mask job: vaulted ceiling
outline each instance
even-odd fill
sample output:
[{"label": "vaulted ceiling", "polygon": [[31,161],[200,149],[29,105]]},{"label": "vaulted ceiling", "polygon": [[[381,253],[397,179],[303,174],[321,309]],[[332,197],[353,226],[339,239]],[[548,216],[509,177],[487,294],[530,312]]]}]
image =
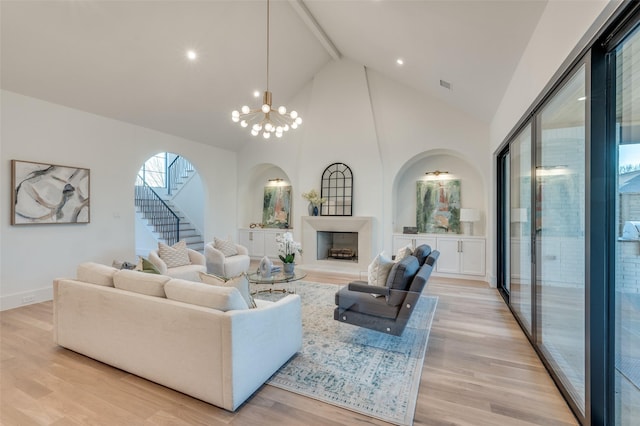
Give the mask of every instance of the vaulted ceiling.
[{"label": "vaulted ceiling", "polygon": [[[1,0],[0,5],[1,88],[223,148],[240,151],[250,140],[248,132],[230,121],[230,112],[253,100],[253,92],[266,90],[266,1],[241,0],[105,1],[70,0],[52,1]],[[436,98],[489,124],[546,5],[546,0],[271,0],[270,87],[276,105],[285,104],[313,79],[314,75],[336,57],[348,58],[430,97]],[[197,51],[195,62],[186,58],[187,49]],[[440,79],[450,83],[451,90],[441,87]],[[404,65],[398,66],[396,59],[403,58]]]}]

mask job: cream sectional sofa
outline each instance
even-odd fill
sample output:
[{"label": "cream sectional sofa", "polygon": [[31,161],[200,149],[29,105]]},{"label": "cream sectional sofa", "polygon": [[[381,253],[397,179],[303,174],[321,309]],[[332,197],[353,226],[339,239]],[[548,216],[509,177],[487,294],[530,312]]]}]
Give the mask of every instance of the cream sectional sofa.
[{"label": "cream sectional sofa", "polygon": [[256,300],[257,308],[249,309],[236,287],[220,287],[136,271],[120,270],[94,263],[84,263],[78,266],[77,279],[55,279],[54,284],[54,341],[61,346],[233,412],[302,347],[301,304],[299,295],[288,295],[276,302]]}]

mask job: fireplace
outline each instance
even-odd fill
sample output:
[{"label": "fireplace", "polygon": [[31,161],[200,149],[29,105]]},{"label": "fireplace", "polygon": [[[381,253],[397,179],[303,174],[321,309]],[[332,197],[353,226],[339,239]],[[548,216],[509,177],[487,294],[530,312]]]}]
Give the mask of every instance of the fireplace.
[{"label": "fireplace", "polygon": [[[373,217],[367,217],[347,216],[343,217],[335,216],[302,216],[302,230],[303,262],[306,267],[318,267],[322,269],[333,270],[357,274],[367,270],[367,266],[372,261],[373,243]],[[348,250],[352,250],[354,254],[350,255]],[[333,248],[333,256],[330,255]]]},{"label": "fireplace", "polygon": [[317,260],[357,261],[358,239],[358,232],[353,232],[317,231]]}]

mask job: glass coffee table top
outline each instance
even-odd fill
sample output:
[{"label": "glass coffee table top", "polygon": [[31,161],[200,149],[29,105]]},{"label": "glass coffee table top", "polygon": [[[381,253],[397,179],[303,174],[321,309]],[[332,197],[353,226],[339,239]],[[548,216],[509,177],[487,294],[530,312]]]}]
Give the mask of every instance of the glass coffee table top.
[{"label": "glass coffee table top", "polygon": [[251,294],[255,295],[262,293],[272,293],[295,294],[295,286],[279,286],[284,288],[274,288],[273,284],[284,284],[300,280],[306,277],[306,272],[299,270],[294,270],[292,274],[287,274],[281,271],[267,275],[262,275],[258,272],[252,273],[247,275],[250,283],[254,285]]},{"label": "glass coffee table top", "polygon": [[277,272],[272,274],[266,275],[262,275],[258,272],[248,274],[248,279],[251,283],[258,284],[268,284],[285,283],[300,280],[306,277],[306,272],[299,270],[294,270],[293,274],[287,274],[283,272]]}]

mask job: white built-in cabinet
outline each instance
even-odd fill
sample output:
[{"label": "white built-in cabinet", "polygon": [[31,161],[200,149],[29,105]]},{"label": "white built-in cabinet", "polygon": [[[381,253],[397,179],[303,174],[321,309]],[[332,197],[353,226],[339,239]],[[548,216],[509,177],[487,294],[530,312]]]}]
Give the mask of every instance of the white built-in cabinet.
[{"label": "white built-in cabinet", "polygon": [[486,273],[486,242],[484,237],[457,235],[421,234],[394,234],[393,239],[393,249],[395,254],[399,248],[409,245],[414,248],[422,244],[429,244],[433,250],[437,249],[441,253],[436,265],[434,273],[437,275],[474,279],[484,277]]},{"label": "white built-in cabinet", "polygon": [[248,248],[249,254],[252,258],[261,258],[267,256],[274,259],[278,259],[278,248],[276,238],[286,232],[291,231],[286,229],[252,228],[248,229],[238,229],[238,243]]}]

